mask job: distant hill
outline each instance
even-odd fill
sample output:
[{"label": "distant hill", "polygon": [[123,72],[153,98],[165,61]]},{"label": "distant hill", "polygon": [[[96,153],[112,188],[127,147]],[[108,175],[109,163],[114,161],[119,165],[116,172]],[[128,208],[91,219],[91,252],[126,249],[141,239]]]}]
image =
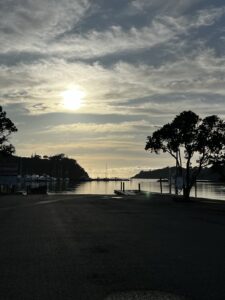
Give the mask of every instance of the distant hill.
[{"label": "distant hill", "polygon": [[[146,171],[142,171],[131,178],[151,179],[168,178],[170,173],[172,175],[176,173],[176,168],[174,167],[167,167],[165,168],[152,170]],[[209,168],[206,168],[202,170],[198,178],[200,180],[222,181],[224,181],[224,167],[220,169],[213,167]]]},{"label": "distant hill", "polygon": [[174,171],[175,173],[175,167],[170,168],[168,167],[165,168],[152,170],[146,171],[142,171],[131,178],[136,178],[151,179],[168,178],[169,176],[169,172],[171,172],[171,175]]},{"label": "distant hill", "polygon": [[90,180],[88,173],[78,164],[76,160],[67,157],[63,154],[58,154],[60,155],[56,155],[49,157],[45,156],[42,159],[38,154],[30,158],[27,157],[11,156],[3,159],[9,162],[17,163],[18,169],[19,174],[24,175],[28,174],[31,175],[33,174],[42,175],[44,174],[49,175],[52,177],[60,178],[64,178],[68,177],[72,181]]}]

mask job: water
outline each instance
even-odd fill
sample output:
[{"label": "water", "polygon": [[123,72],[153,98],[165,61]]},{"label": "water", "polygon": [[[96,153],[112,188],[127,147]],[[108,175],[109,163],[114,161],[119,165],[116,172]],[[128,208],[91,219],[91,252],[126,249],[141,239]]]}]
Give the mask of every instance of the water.
[{"label": "water", "polygon": [[[101,181],[93,181],[89,182],[84,182],[78,183],[72,186],[68,184],[59,186],[57,185],[48,187],[49,192],[57,193],[76,194],[114,194],[114,190],[121,189],[121,183],[112,181],[107,182]],[[208,182],[197,182],[197,196],[200,197],[212,199],[225,200],[225,184]],[[154,192],[160,192],[160,184],[157,180],[149,179],[134,179],[130,181],[125,181],[125,189],[128,190],[138,189],[138,184],[141,183],[141,190],[145,191]],[[163,193],[169,193],[169,187],[167,182],[163,182],[162,185]],[[194,187],[191,192],[191,196],[195,195]],[[174,193],[174,189],[173,187],[172,193]]]}]

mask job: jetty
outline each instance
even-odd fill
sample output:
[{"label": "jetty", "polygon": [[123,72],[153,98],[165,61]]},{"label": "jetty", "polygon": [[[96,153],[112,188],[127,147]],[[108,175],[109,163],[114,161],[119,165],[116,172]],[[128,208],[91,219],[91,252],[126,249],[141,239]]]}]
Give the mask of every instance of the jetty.
[{"label": "jetty", "polygon": [[141,190],[141,186],[140,182],[138,185],[138,189],[134,190],[126,190],[125,187],[125,182],[121,182],[121,189],[119,190],[114,190],[114,193],[117,195],[131,196],[138,195],[142,195],[146,194],[146,192]]}]

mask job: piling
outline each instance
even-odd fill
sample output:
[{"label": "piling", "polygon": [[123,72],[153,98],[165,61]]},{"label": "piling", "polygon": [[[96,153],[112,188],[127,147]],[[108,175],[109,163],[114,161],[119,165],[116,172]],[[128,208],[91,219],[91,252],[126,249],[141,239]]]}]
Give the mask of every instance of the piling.
[{"label": "piling", "polygon": [[169,179],[169,194],[172,194],[172,190],[171,177]]},{"label": "piling", "polygon": [[174,184],[175,191],[175,195],[178,195],[177,180],[177,176],[175,179],[175,186]]},{"label": "piling", "polygon": [[197,198],[197,181],[195,181],[195,198]]},{"label": "piling", "polygon": [[140,193],[141,189],[141,184],[139,182],[138,186],[138,190]]},{"label": "piling", "polygon": [[169,167],[168,177],[169,183],[168,181],[169,185],[169,194],[172,194],[172,188],[171,175],[171,170]]},{"label": "piling", "polygon": [[162,195],[162,178],[160,178],[160,192]]}]

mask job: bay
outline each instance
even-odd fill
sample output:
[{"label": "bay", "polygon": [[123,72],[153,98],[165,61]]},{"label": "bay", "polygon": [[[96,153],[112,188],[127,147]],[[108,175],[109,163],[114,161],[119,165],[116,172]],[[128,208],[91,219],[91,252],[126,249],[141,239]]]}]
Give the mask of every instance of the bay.
[{"label": "bay", "polygon": [[[62,184],[60,185],[48,186],[48,192],[51,193],[77,194],[103,194],[107,195],[114,194],[114,190],[121,190],[121,182],[117,181],[91,181],[89,182],[82,182],[74,184]],[[225,184],[221,183],[209,182],[197,182],[197,197],[204,198],[221,200],[225,200]],[[124,181],[126,191],[127,190],[133,190],[138,189],[138,183],[141,187],[141,190],[148,192],[160,192],[160,183],[155,179],[133,179],[129,181]],[[167,182],[163,182],[162,187],[163,193],[169,193],[169,186]],[[195,189],[193,188],[191,192],[191,196],[195,196]],[[176,192],[175,191],[173,186],[172,193]]]}]

